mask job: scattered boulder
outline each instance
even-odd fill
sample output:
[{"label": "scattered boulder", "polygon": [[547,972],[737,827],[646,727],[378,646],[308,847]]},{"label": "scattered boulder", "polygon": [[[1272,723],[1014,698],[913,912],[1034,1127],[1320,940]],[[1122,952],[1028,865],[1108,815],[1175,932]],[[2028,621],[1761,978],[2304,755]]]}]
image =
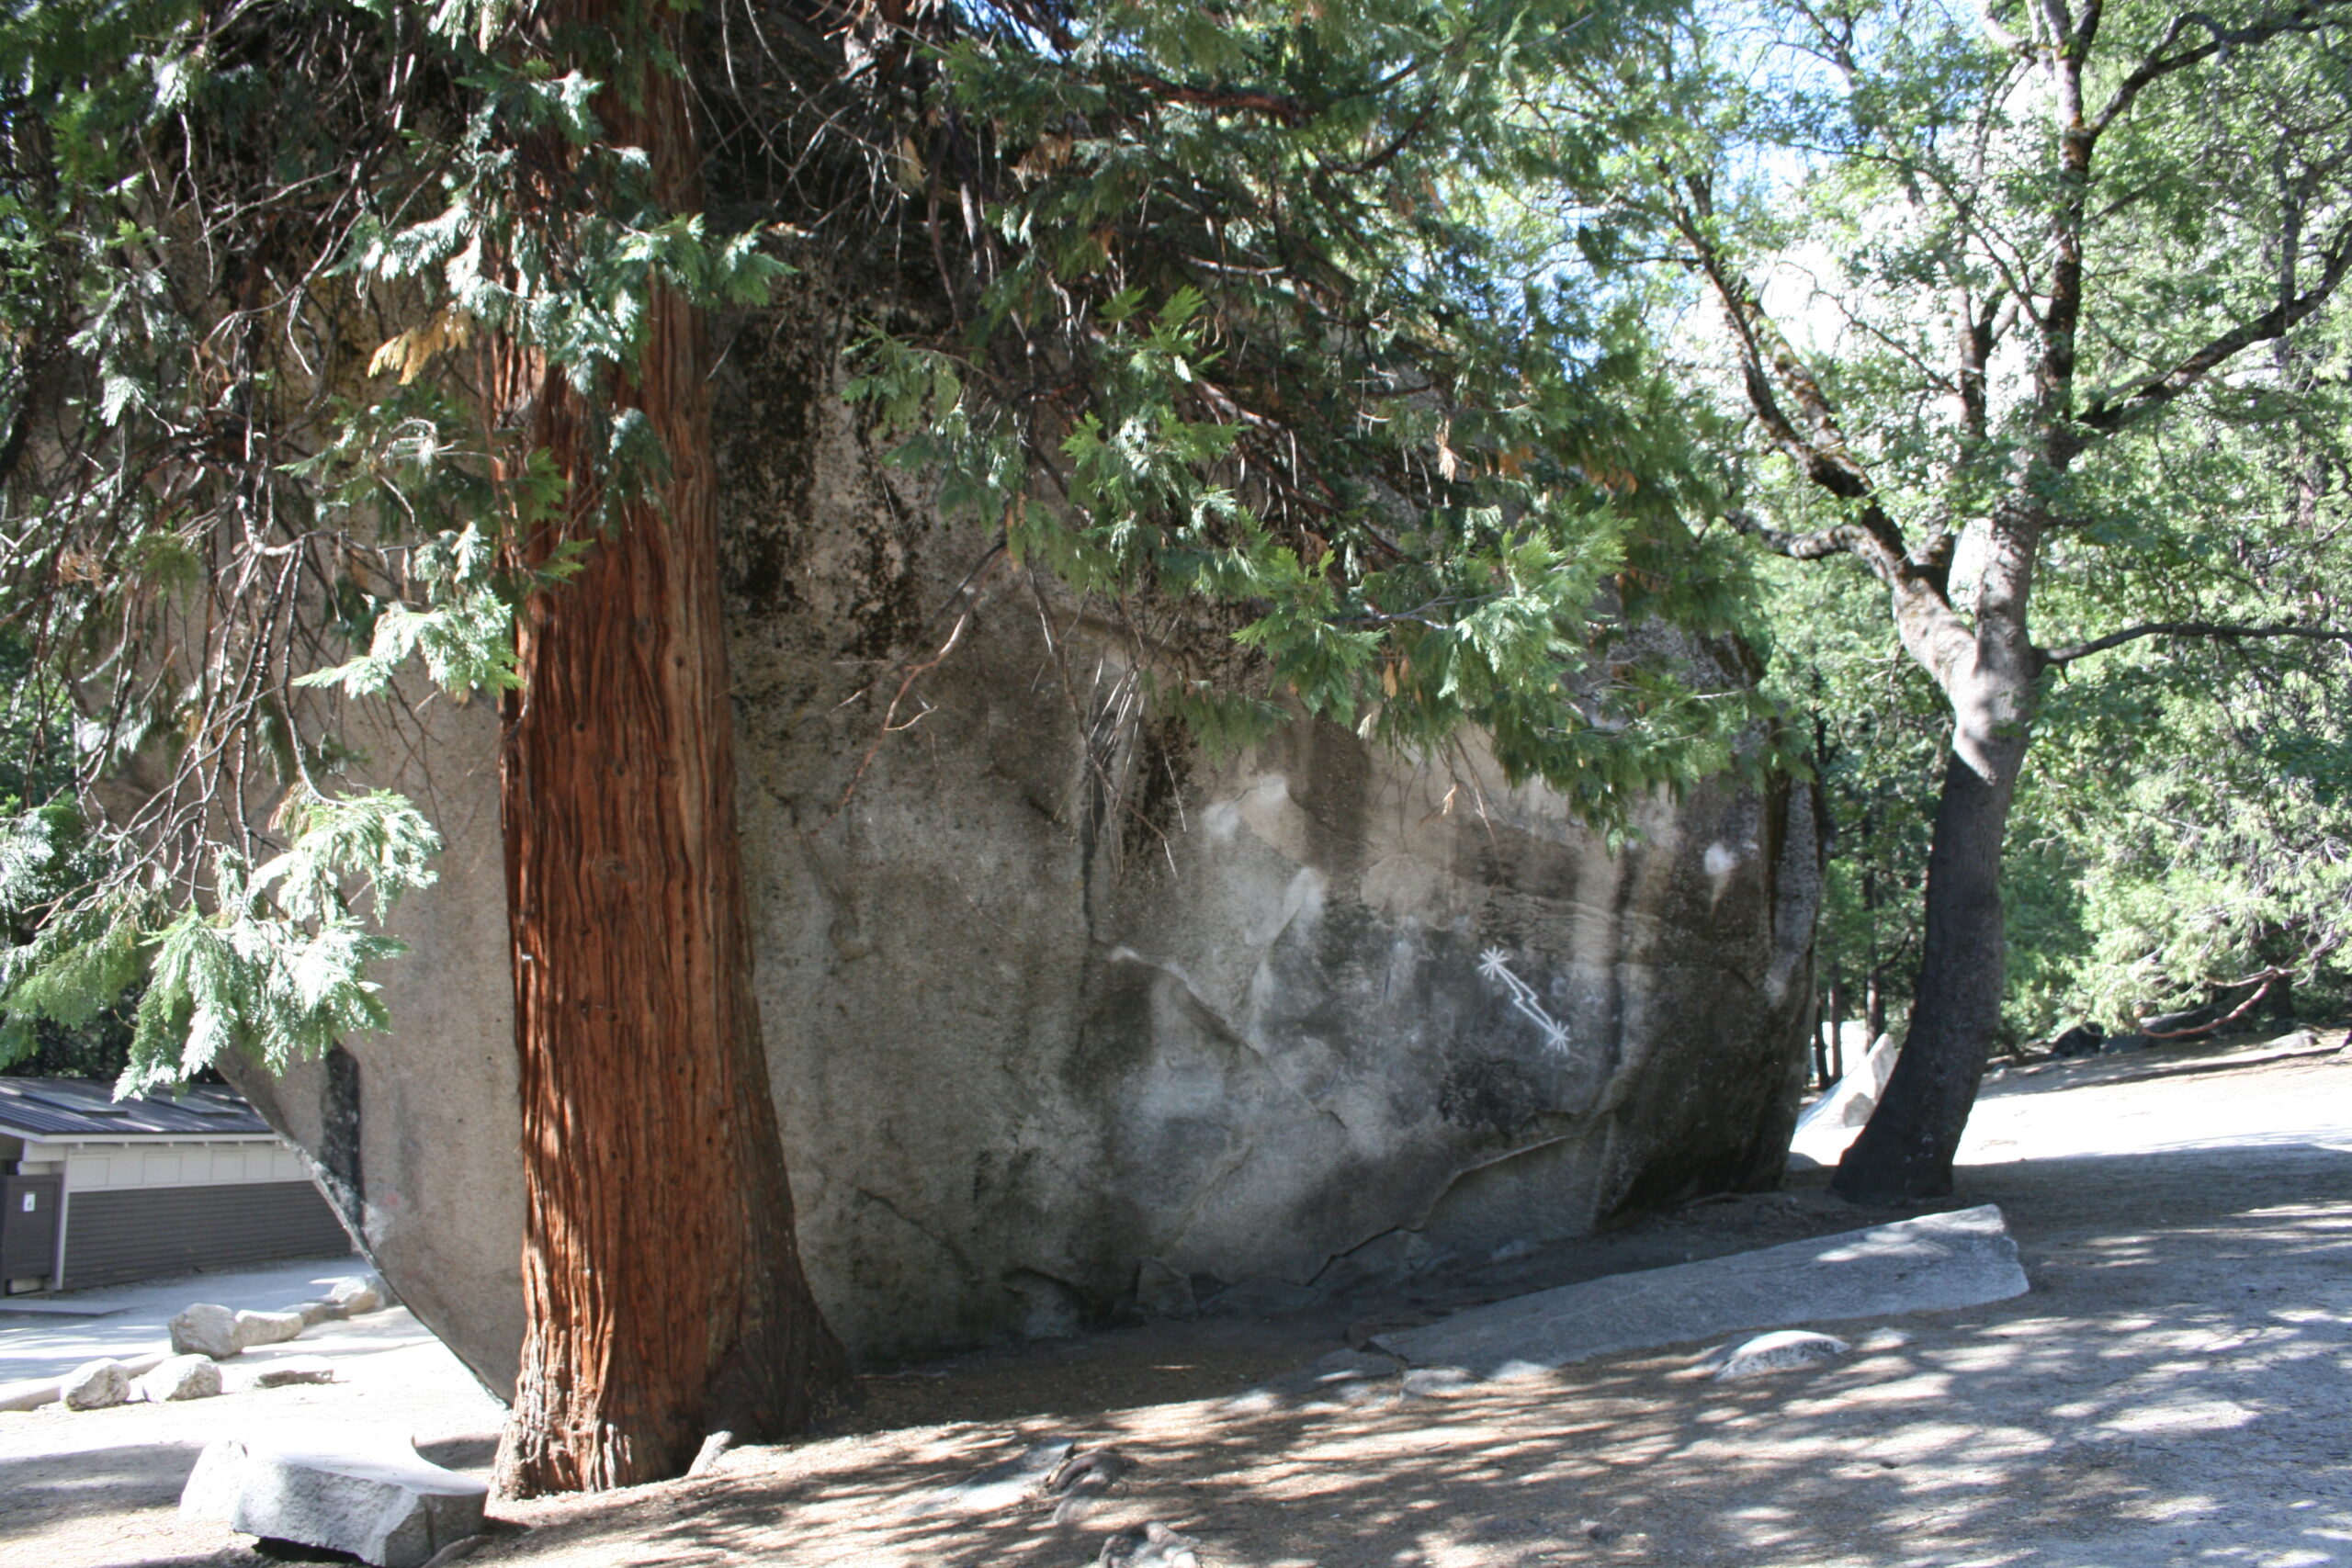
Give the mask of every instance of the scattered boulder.
[{"label": "scattered boulder", "polygon": [[1199,1568],[1198,1542],[1155,1520],[1107,1537],[1096,1560],[1101,1568]]},{"label": "scattered boulder", "polygon": [[1849,1353],[1853,1348],[1846,1341],[1826,1334],[1797,1330],[1783,1330],[1761,1335],[1716,1353],[1712,1377],[1719,1381],[1735,1381],[1817,1364]]},{"label": "scattered boulder", "polygon": [[1106,1445],[1082,1450],[1073,1449],[1046,1478],[1042,1490],[1047,1496],[1063,1497],[1083,1492],[1102,1493],[1110,1490],[1136,1468],[1135,1461],[1115,1447]]},{"label": "scattered boulder", "polygon": [[168,1328],[171,1346],[175,1356],[196,1354],[220,1359],[239,1355],[243,1348],[237,1342],[236,1314],[226,1307],[207,1303],[192,1304],[169,1320]]},{"label": "scattered boulder", "polygon": [[330,1287],[326,1300],[340,1308],[344,1316],[356,1316],[376,1312],[387,1304],[387,1294],[379,1278],[372,1274],[365,1277],[351,1277],[337,1280]]},{"label": "scattered boulder", "polygon": [[695,1479],[714,1472],[734,1442],[734,1433],[730,1430],[718,1430],[707,1434],[686,1472],[686,1479]]},{"label": "scattered boulder", "polygon": [[2105,1038],[2104,1027],[2095,1021],[2083,1021],[2058,1034],[2050,1043],[2050,1052],[2054,1057],[2068,1058],[2091,1055],[2098,1052]]},{"label": "scattered boulder", "polygon": [[337,1303],[322,1299],[314,1299],[297,1303],[288,1310],[300,1315],[306,1327],[314,1326],[322,1322],[342,1320],[348,1315],[346,1310]]},{"label": "scattered boulder", "polygon": [[263,1312],[242,1310],[234,1314],[232,1331],[234,1343],[239,1351],[263,1345],[286,1342],[297,1338],[307,1325],[301,1314],[296,1311]]},{"label": "scattered boulder", "polygon": [[1046,1497],[1057,1500],[1052,1518],[1057,1526],[1080,1523],[1103,1498],[1122,1485],[1125,1478],[1136,1467],[1134,1461],[1114,1447],[1102,1446],[1072,1450],[1045,1481],[1042,1490]]},{"label": "scattered boulder", "polygon": [[1429,1326],[1380,1335],[1374,1343],[1416,1366],[1459,1367],[1486,1378],[1525,1368],[1554,1368],[1611,1353],[1801,1324],[1977,1305],[2022,1294],[2029,1285],[1997,1206],[1984,1205],[1711,1259],[1586,1281],[1469,1310]]},{"label": "scattered boulder", "polygon": [[138,1380],[137,1386],[141,1397],[151,1403],[168,1403],[212,1397],[220,1394],[223,1385],[220,1369],[209,1356],[190,1352],[167,1359]]},{"label": "scattered boulder", "polygon": [[963,1481],[922,1494],[908,1503],[907,1512],[920,1514],[944,1510],[969,1513],[989,1512],[1014,1506],[1038,1496],[1046,1482],[1070,1456],[1077,1445],[1067,1438],[1035,1444],[1020,1455],[978,1470]]},{"label": "scattered boulder", "polygon": [[322,1357],[298,1357],[273,1361],[256,1370],[251,1378],[251,1386],[257,1390],[296,1385],[331,1383],[339,1380],[334,1366]]},{"label": "scattered boulder", "polygon": [[2128,1032],[2123,1033],[2108,1037],[2102,1042],[2098,1049],[2101,1054],[2121,1054],[2154,1048],[2162,1043],[2143,1032]]},{"label": "scattered boulder", "polygon": [[200,1456],[181,1495],[180,1512],[183,1518],[220,1522],[246,1534],[351,1553],[378,1568],[421,1568],[442,1551],[481,1529],[487,1489],[483,1483],[424,1461],[405,1440],[389,1438],[277,1443],[237,1438],[216,1439]]},{"label": "scattered boulder", "polygon": [[69,1410],[82,1411],[111,1407],[124,1404],[129,1399],[130,1381],[123,1364],[108,1358],[90,1361],[72,1371],[61,1382],[60,1396]]}]

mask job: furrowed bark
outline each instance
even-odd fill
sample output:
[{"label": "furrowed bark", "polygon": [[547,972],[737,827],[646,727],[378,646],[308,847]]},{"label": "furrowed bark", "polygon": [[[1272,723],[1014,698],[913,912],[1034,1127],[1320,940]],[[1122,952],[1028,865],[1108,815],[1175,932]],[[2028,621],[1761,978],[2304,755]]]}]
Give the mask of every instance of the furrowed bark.
[{"label": "furrowed bark", "polygon": [[[676,292],[656,290],[643,364],[617,404],[644,410],[669,456],[667,477],[594,544],[584,570],[568,584],[535,594],[518,617],[517,646],[525,684],[505,702],[502,779],[527,1201],[524,1280],[528,1320],[517,1393],[496,1466],[500,1490],[514,1496],[628,1485],[682,1473],[713,1429],[752,1440],[805,1430],[846,1388],[846,1359],[822,1321],[797,1261],[791,1202],[757,1016],[738,833],[707,389],[709,353],[701,313]],[[682,83],[649,69],[635,107],[608,93],[597,107],[612,141],[648,149],[664,203],[689,211],[697,197],[692,129]],[[528,551],[542,560],[567,537],[584,537],[598,470],[598,423],[562,377],[539,372],[536,437],[573,481],[566,520],[541,529]]]}]

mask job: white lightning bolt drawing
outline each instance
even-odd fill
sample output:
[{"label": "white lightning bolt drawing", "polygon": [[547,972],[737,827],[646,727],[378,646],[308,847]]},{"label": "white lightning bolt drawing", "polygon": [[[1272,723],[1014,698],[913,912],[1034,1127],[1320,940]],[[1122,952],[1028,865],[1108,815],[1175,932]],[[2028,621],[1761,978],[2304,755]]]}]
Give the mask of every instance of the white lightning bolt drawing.
[{"label": "white lightning bolt drawing", "polygon": [[1483,951],[1478,966],[1482,976],[1500,983],[1510,992],[1512,1008],[1532,1021],[1544,1032],[1546,1050],[1565,1055],[1568,1046],[1568,1031],[1542,1007],[1533,987],[1515,975],[1510,967],[1506,953],[1498,947]]}]

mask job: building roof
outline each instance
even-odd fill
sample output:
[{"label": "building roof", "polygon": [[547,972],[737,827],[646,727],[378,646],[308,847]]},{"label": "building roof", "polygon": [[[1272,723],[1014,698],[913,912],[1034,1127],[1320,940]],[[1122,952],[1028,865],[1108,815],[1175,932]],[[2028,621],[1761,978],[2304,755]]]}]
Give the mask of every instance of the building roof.
[{"label": "building roof", "polygon": [[247,1136],[270,1133],[268,1125],[234,1089],[222,1086],[190,1086],[173,1097],[151,1096],[115,1100],[111,1085],[98,1080],[38,1077],[0,1077],[0,1134],[68,1143],[87,1138]]}]

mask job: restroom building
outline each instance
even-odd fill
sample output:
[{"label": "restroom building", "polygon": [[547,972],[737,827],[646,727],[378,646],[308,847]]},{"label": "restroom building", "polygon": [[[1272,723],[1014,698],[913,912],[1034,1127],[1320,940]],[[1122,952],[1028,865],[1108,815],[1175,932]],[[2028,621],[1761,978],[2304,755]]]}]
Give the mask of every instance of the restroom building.
[{"label": "restroom building", "polygon": [[224,1086],[192,1086],[177,1093],[116,1100],[107,1082],[64,1078],[0,1077],[0,1288],[8,1292],[74,1289],[350,1250],[348,1236],[297,1151],[278,1137],[236,1091]]}]

